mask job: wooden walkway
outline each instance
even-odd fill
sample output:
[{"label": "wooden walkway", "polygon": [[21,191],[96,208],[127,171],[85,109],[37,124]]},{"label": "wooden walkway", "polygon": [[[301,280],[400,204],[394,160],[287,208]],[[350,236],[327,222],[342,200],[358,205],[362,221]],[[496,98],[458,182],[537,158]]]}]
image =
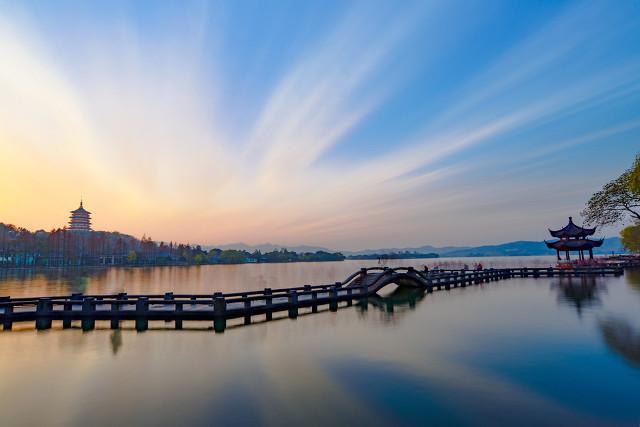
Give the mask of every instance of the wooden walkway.
[{"label": "wooden walkway", "polygon": [[623,275],[623,268],[586,268],[568,269],[546,268],[522,268],[488,269],[479,271],[459,270],[439,270],[423,271],[408,267],[397,268],[364,268],[350,276],[342,282],[326,285],[307,285],[299,287],[276,289],[267,288],[257,291],[207,295],[169,293],[148,295],[132,295],[125,293],[109,295],[93,295],[73,294],[69,296],[22,298],[0,297],[0,322],[5,330],[10,330],[14,322],[34,322],[37,329],[50,329],[53,321],[62,321],[63,328],[71,327],[73,321],[79,321],[83,330],[94,330],[96,321],[109,321],[112,329],[120,328],[120,321],[135,321],[136,329],[142,331],[147,330],[149,321],[174,321],[176,329],[182,329],[183,321],[213,321],[214,329],[219,332],[225,331],[227,319],[243,318],[245,324],[252,323],[252,316],[265,316],[266,320],[271,320],[273,313],[287,311],[290,318],[296,318],[300,308],[311,308],[311,312],[317,312],[319,306],[329,306],[330,311],[337,311],[339,302],[350,306],[355,301],[373,296],[386,286],[394,284],[400,287],[409,287],[422,289],[428,293],[438,290],[469,286],[517,277],[525,278]]}]

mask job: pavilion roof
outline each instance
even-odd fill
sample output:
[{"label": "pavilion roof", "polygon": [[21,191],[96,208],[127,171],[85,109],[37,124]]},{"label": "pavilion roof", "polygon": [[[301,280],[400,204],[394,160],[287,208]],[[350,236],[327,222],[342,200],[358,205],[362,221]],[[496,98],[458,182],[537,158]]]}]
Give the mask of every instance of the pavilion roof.
[{"label": "pavilion roof", "polygon": [[594,234],[597,228],[587,228],[581,227],[577,225],[573,222],[572,217],[569,217],[569,221],[566,226],[558,230],[553,230],[549,229],[550,234],[554,237],[559,238],[577,238],[589,236]]},{"label": "pavilion roof", "polygon": [[557,250],[562,251],[569,251],[588,250],[593,248],[602,246],[604,239],[597,240],[585,239],[574,239],[570,240],[560,240],[551,242],[544,241],[548,248]]}]

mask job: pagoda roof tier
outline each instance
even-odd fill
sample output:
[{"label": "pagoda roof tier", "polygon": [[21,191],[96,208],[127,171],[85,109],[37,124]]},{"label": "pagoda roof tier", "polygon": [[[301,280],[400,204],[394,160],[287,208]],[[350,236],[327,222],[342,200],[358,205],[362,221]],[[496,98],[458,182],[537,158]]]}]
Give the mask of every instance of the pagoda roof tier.
[{"label": "pagoda roof tier", "polygon": [[552,242],[544,241],[548,248],[557,250],[562,251],[571,251],[588,250],[593,248],[602,246],[604,239],[596,240],[584,239],[560,240]]},{"label": "pagoda roof tier", "polygon": [[79,208],[70,212],[70,213],[75,214],[90,214],[92,213],[88,211],[83,208],[83,203],[81,200]]},{"label": "pagoda roof tier", "polygon": [[81,207],[77,209],[70,212],[70,213],[75,214],[83,214],[87,215],[92,213],[86,210],[82,207]]},{"label": "pagoda roof tier", "polygon": [[554,237],[562,239],[565,238],[580,238],[592,235],[596,232],[596,228],[584,228],[577,225],[572,221],[572,217],[569,217],[569,222],[566,226],[561,229],[557,230],[553,230],[549,229],[550,234]]}]

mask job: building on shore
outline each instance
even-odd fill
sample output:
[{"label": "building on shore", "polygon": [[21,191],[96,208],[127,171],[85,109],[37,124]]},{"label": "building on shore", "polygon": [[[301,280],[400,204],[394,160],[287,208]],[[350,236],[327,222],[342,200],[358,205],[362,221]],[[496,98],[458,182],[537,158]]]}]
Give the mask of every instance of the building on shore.
[{"label": "building on shore", "polygon": [[91,213],[83,208],[83,203],[81,199],[79,208],[70,212],[68,230],[73,231],[91,231]]},{"label": "building on shore", "polygon": [[581,261],[585,259],[585,252],[589,252],[589,258],[593,260],[593,248],[602,246],[604,239],[596,240],[591,240],[586,237],[595,234],[596,228],[583,228],[573,223],[572,217],[569,217],[569,223],[564,227],[558,230],[553,230],[549,229],[551,236],[560,239],[552,242],[544,241],[548,248],[556,250],[558,260],[561,260],[560,252],[565,252],[565,256],[566,260],[570,260],[570,252],[578,252],[578,257]]}]

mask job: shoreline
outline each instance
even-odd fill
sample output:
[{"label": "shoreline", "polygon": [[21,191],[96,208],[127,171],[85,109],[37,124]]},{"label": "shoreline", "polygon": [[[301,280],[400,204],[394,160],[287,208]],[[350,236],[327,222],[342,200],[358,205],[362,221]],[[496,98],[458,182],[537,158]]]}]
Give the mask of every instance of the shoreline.
[{"label": "shoreline", "polygon": [[[8,273],[21,272],[50,272],[59,271],[106,270],[112,268],[134,269],[147,268],[172,267],[221,266],[280,264],[322,263],[352,261],[374,261],[379,260],[376,258],[347,258],[340,260],[302,260],[296,261],[262,262],[222,263],[204,263],[200,264],[194,263],[145,264],[130,265],[126,264],[93,265],[51,266],[0,267],[0,275],[4,272]],[[392,258],[384,259],[384,261],[394,262],[403,260],[412,261],[416,260],[437,262],[439,260],[445,263],[449,260],[454,259],[458,260],[465,259],[519,258],[534,257],[551,257],[555,255],[510,255],[505,256],[478,256],[456,257],[423,257]],[[631,264],[634,266],[640,263],[640,256],[628,255],[602,255],[595,256],[600,260],[606,262],[614,262],[622,264]]]}]

